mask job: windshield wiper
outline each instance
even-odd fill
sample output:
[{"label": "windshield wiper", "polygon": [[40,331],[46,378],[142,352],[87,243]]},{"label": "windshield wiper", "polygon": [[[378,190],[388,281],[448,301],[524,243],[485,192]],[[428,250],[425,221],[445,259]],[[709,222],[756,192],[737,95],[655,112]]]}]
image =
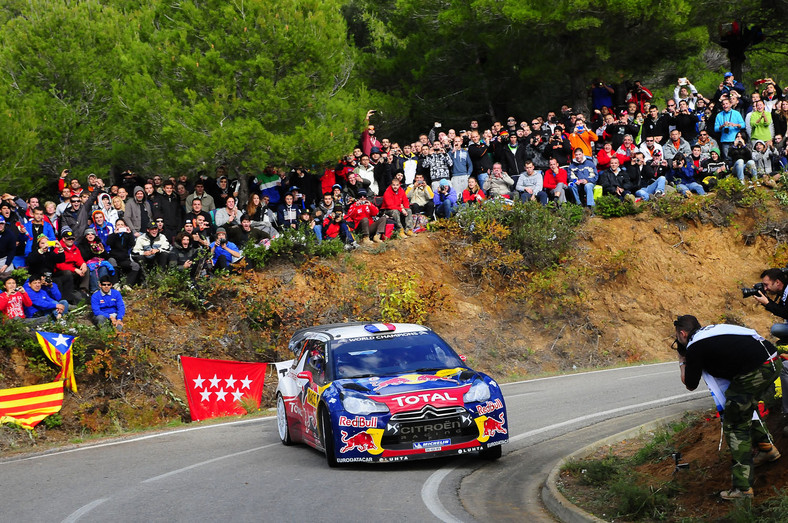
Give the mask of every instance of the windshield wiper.
[{"label": "windshield wiper", "polygon": [[433,371],[444,370],[444,367],[436,367],[438,368],[432,367],[426,367],[424,368],[420,368],[413,371],[411,372],[424,372]]}]

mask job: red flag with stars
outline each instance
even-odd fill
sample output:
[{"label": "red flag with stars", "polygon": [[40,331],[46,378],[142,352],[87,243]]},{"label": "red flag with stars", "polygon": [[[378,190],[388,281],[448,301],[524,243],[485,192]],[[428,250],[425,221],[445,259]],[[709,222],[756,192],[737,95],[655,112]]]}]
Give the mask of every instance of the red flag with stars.
[{"label": "red flag with stars", "polygon": [[181,362],[184,374],[187,397],[192,420],[197,421],[215,417],[248,413],[240,401],[251,402],[259,408],[263,389],[267,363],[254,363],[198,358],[181,356]]}]

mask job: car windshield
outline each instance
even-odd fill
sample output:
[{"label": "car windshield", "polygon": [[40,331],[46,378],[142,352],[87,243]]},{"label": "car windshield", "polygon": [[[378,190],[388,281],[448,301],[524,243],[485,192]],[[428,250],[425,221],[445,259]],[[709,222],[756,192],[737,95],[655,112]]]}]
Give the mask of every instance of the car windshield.
[{"label": "car windshield", "polygon": [[389,335],[375,336],[343,340],[334,340],[331,344],[331,365],[335,379],[353,378],[421,372],[428,372],[445,368],[464,367],[465,365],[451,347],[433,332],[418,332]]}]

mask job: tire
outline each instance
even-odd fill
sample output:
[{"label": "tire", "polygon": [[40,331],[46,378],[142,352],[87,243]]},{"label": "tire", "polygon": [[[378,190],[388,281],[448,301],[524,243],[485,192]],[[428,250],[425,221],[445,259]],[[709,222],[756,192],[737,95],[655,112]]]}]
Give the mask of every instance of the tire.
[{"label": "tire", "polygon": [[280,439],[283,445],[289,446],[293,444],[290,434],[287,417],[285,403],[281,394],[277,394],[277,426]]},{"label": "tire", "polygon": [[499,459],[502,455],[502,446],[498,444],[498,446],[486,448],[479,451],[479,457],[486,460],[493,461]]},{"label": "tire", "polygon": [[335,468],[339,466],[336,456],[336,451],[333,434],[333,430],[328,412],[326,408],[320,410],[320,428],[321,442],[325,450],[327,463],[330,468]]}]

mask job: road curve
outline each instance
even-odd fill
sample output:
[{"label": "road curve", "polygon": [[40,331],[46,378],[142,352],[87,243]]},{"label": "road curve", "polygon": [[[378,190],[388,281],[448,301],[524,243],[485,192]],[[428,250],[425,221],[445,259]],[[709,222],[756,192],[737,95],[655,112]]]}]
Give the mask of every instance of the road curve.
[{"label": "road curve", "polygon": [[503,459],[489,464],[471,456],[402,463],[361,465],[328,470],[323,455],[304,446],[283,447],[279,442],[274,418],[262,418],[195,427],[42,454],[0,460],[0,491],[3,495],[3,521],[200,521],[226,519],[234,521],[296,521],[309,519],[342,522],[395,517],[415,521],[550,520],[538,501],[539,486],[553,464],[566,454],[597,439],[669,413],[712,405],[705,390],[690,393],[681,386],[675,362],[599,371],[510,383],[503,386],[507,403],[511,443],[505,446]]}]

